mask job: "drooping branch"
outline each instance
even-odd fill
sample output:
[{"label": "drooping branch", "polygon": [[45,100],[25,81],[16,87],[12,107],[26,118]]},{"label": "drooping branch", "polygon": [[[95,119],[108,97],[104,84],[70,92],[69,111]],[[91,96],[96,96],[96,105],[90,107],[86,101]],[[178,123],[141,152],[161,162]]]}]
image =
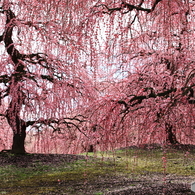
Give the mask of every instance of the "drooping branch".
[{"label": "drooping branch", "polygon": [[182,90],[182,96],[186,96],[189,104],[195,104],[195,95],[193,87],[195,87],[195,84],[191,84],[193,85],[183,87],[181,90]]},{"label": "drooping branch", "polygon": [[[163,97],[167,97],[172,93],[177,91],[177,89],[175,88],[170,89],[160,93],[155,93],[153,89],[152,91],[152,87],[150,93],[151,94],[145,95],[139,95],[141,96],[132,95],[133,97],[127,102],[123,100],[120,100],[116,103],[124,105],[125,108],[124,109],[120,114],[129,112],[129,109],[133,107],[142,103],[143,101],[144,100],[152,98]],[[142,108],[141,106],[140,108]]]},{"label": "drooping branch", "polygon": [[[81,117],[79,114],[78,116],[71,117],[67,117],[59,119],[55,118],[45,119],[41,119],[33,121],[27,121],[26,124],[27,127],[31,126],[39,130],[41,130],[41,127],[46,126],[48,126],[52,128],[53,130],[53,132],[57,132],[61,133],[65,128],[69,128],[74,127],[83,134],[87,137],[89,137],[85,134],[86,133],[81,130],[79,125],[85,122],[87,122],[86,121],[82,115],[82,117],[83,118],[78,118]],[[58,126],[55,126],[56,125]]]},{"label": "drooping branch", "polygon": [[[7,10],[5,10],[1,12],[6,14],[6,21],[5,30],[2,36],[0,36],[0,42],[3,41],[5,45],[7,52],[10,56],[13,62],[15,67],[15,71],[12,75],[11,77],[10,77],[6,75],[1,75],[0,78],[0,83],[2,83],[6,84],[10,82],[12,77],[16,81],[21,81],[23,77],[29,78],[37,83],[33,74],[29,71],[28,72],[26,65],[23,63],[25,62],[33,64],[38,64],[44,68],[48,70],[53,70],[53,68],[48,65],[47,59],[47,55],[43,53],[39,53],[23,54],[18,51],[15,47],[14,43],[12,39],[13,31],[13,29],[17,24],[16,16],[10,8]],[[52,76],[48,75],[41,75],[41,78],[47,80],[51,82],[53,82],[54,78]]]},{"label": "drooping branch", "polygon": [[155,1],[152,7],[150,8],[146,8],[142,7],[142,6],[144,2],[144,0],[143,0],[138,4],[140,5],[135,5],[127,3],[124,1],[123,0],[120,6],[121,7],[117,7],[111,8],[109,7],[105,4],[101,4],[94,6],[97,7],[103,7],[107,9],[107,11],[103,11],[102,13],[107,14],[111,14],[116,11],[121,11],[125,9],[126,9],[128,10],[123,13],[124,14],[125,14],[129,12],[134,10],[148,12],[146,13],[151,13],[156,7],[158,3],[162,1],[163,0],[155,0]]},{"label": "drooping branch", "polygon": [[142,103],[143,100],[146,99],[160,97],[164,97],[169,96],[169,94],[173,93],[171,92],[176,92],[177,89],[176,88],[172,88],[172,89],[164,91],[164,92],[159,93],[155,94],[155,93],[152,89],[149,95],[143,96],[134,96],[129,102],[131,106],[132,107],[138,104]]},{"label": "drooping branch", "polygon": [[8,10],[4,10],[3,13],[6,13],[6,25],[4,33],[0,37],[0,43],[2,40],[5,44],[5,45],[7,52],[10,56],[15,65],[20,64],[18,68],[18,70],[23,68],[21,64],[22,63],[19,63],[20,60],[28,62],[34,64],[39,64],[43,66],[43,67],[48,69],[50,68],[42,64],[43,62],[46,63],[47,63],[46,54],[42,53],[23,54],[20,53],[15,47],[14,43],[12,39],[13,31],[14,27],[17,26],[17,20],[15,15],[11,9],[9,8]]},{"label": "drooping branch", "polygon": [[139,11],[144,11],[148,13],[149,13],[153,11],[154,11],[154,10],[159,2],[163,0],[156,0],[153,5],[152,8],[145,8],[141,7],[144,1],[142,0],[140,4],[137,6],[127,3],[124,1],[122,3],[122,7],[127,8],[129,12],[130,11],[136,10]]},{"label": "drooping branch", "polygon": [[4,83],[5,85],[10,81],[10,77],[7,75],[1,75],[0,78],[0,83]]},{"label": "drooping branch", "polygon": [[[166,98],[170,97],[170,94],[176,92],[177,90],[177,88],[173,88],[165,91],[163,92],[157,93],[156,94],[152,88],[148,88],[146,89],[150,89],[150,93],[147,95],[139,95],[141,96],[131,95],[133,96],[130,100],[126,102],[125,100],[121,100],[117,101],[117,103],[123,105],[124,107],[120,114],[124,114],[124,116],[123,117],[127,115],[130,112],[136,111],[137,110],[143,108],[143,106],[141,106],[132,110],[129,110],[133,107],[137,105],[139,105],[143,103],[143,100],[146,100],[152,98],[162,97]],[[177,97],[177,98],[181,98],[185,96],[186,96],[186,99],[189,104],[195,104],[195,96],[193,86],[194,88],[195,84],[192,85],[187,87],[185,87],[181,88],[181,92]],[[178,100],[179,99],[175,99],[171,104],[171,105],[175,105],[175,104]]]},{"label": "drooping branch", "polygon": [[48,70],[53,70],[53,68],[52,68],[48,65],[47,58],[47,54],[43,53],[34,53],[30,54],[23,54],[22,59],[23,61],[33,64],[38,64],[44,68],[46,68]]},{"label": "drooping branch", "polygon": [[110,8],[106,5],[104,4],[100,4],[95,6],[96,7],[104,7],[108,10],[107,11],[103,11],[102,13],[107,14],[111,14],[115,11],[120,11],[124,8],[122,6],[120,7]]}]

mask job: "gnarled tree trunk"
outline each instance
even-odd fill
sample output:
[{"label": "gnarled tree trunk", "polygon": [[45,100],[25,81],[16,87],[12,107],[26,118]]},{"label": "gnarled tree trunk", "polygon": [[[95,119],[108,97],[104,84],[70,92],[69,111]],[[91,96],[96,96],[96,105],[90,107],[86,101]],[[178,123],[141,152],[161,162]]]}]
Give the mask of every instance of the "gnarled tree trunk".
[{"label": "gnarled tree trunk", "polygon": [[25,147],[26,129],[26,125],[25,121],[22,120],[19,116],[20,115],[15,114],[11,109],[10,113],[8,108],[6,117],[9,124],[13,131],[13,136],[12,151],[10,152],[15,153],[21,153],[19,154],[25,153]]},{"label": "gnarled tree trunk", "polygon": [[9,104],[9,106],[6,112],[6,116],[8,123],[12,129],[13,131],[13,137],[12,152],[15,153],[25,153],[24,142],[25,142],[26,132],[26,123],[21,119],[20,114],[20,113],[22,109],[22,105],[24,105],[24,101],[25,97],[22,87],[23,76],[25,72],[25,68],[22,62],[21,63],[22,54],[16,49],[13,41],[12,38],[13,29],[15,25],[14,23],[15,15],[11,10],[10,8],[5,11],[7,19],[6,20],[6,27],[2,37],[1,36],[1,41],[3,40],[5,44],[8,53],[12,60],[14,68],[14,72],[8,77],[9,83],[9,88],[8,93],[11,98],[11,100]]},{"label": "gnarled tree trunk", "polygon": [[24,144],[25,146],[26,130],[26,123],[25,121],[21,119],[20,114],[25,97],[21,89],[20,85],[17,81],[13,80],[10,86],[11,89],[12,87],[12,91],[11,95],[12,99],[7,110],[6,116],[8,123],[12,129],[13,131],[13,136],[12,153],[25,153],[25,149]]}]

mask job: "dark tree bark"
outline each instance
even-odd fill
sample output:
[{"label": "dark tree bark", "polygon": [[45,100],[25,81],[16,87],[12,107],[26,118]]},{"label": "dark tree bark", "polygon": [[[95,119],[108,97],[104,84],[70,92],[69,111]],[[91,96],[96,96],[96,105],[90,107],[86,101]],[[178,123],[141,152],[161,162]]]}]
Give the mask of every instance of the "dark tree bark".
[{"label": "dark tree bark", "polygon": [[12,99],[7,110],[6,116],[8,123],[12,129],[13,131],[13,140],[12,149],[12,153],[25,153],[25,149],[24,144],[25,146],[26,130],[26,122],[20,118],[20,111],[21,111],[24,99],[25,98],[20,87],[17,86],[18,82],[14,82],[9,86],[17,88],[16,89],[16,92],[12,94]]},{"label": "dark tree bark", "polygon": [[9,104],[9,106],[6,112],[6,116],[8,123],[12,129],[13,133],[12,153],[25,153],[25,147],[24,147],[26,135],[26,122],[21,119],[20,114],[22,107],[24,103],[25,96],[23,92],[21,87],[21,83],[25,74],[25,69],[24,65],[20,62],[24,55],[19,52],[15,47],[12,37],[13,29],[15,25],[14,22],[15,16],[13,12],[9,9],[5,11],[7,19],[6,22],[5,30],[1,39],[5,44],[7,52],[12,60],[14,67],[14,71],[10,77],[8,82],[9,84],[8,90],[8,94],[11,98],[11,100]]},{"label": "dark tree bark", "polygon": [[93,145],[89,145],[88,150],[87,148],[87,152],[94,152],[94,146]]},{"label": "dark tree bark", "polygon": [[23,126],[22,124],[21,131],[20,133],[14,133],[13,137],[12,152],[13,153],[22,154],[26,153],[25,149],[25,145],[26,131],[26,127],[25,125]]},{"label": "dark tree bark", "polygon": [[168,123],[165,123],[165,129],[167,137],[166,138],[166,143],[171,145],[175,145],[180,143],[178,142],[176,137],[176,133],[175,133],[172,125]]}]

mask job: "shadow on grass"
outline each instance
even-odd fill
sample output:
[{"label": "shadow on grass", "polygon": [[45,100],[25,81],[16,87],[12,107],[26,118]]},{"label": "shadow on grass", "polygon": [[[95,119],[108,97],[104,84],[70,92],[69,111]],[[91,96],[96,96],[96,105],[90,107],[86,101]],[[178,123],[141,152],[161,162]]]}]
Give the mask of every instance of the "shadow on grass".
[{"label": "shadow on grass", "polygon": [[[166,151],[159,148],[151,149],[149,150],[137,148],[127,148],[108,152],[89,153],[85,155],[34,154],[18,155],[8,154],[4,153],[0,154],[0,194],[19,195],[36,194],[81,195],[85,194],[94,195],[100,195],[104,194],[113,195],[142,194],[150,195],[151,194],[182,194],[195,195],[190,189],[190,184],[195,178],[194,172],[195,170],[195,155],[194,151],[188,151],[173,149],[166,149]],[[166,157],[166,166],[165,168],[161,157]]]}]

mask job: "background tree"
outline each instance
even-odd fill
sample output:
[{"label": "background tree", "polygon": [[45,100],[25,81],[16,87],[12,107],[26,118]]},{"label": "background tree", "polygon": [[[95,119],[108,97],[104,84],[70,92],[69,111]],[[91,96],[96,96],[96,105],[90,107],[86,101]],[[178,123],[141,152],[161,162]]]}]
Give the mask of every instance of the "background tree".
[{"label": "background tree", "polygon": [[149,1],[145,0],[125,1],[114,1],[98,2],[94,8],[96,15],[100,15],[99,24],[104,22],[105,38],[101,39],[104,51],[98,55],[104,55],[104,60],[107,62],[105,66],[107,70],[114,70],[114,74],[110,75],[106,77],[111,86],[104,91],[106,95],[100,98],[95,112],[93,112],[93,117],[97,119],[97,123],[101,125],[102,131],[97,136],[114,143],[121,142],[129,144],[136,143],[157,142],[163,144],[194,143],[194,82],[194,43],[193,39],[194,35],[194,5],[193,1],[177,1],[157,0]]}]

